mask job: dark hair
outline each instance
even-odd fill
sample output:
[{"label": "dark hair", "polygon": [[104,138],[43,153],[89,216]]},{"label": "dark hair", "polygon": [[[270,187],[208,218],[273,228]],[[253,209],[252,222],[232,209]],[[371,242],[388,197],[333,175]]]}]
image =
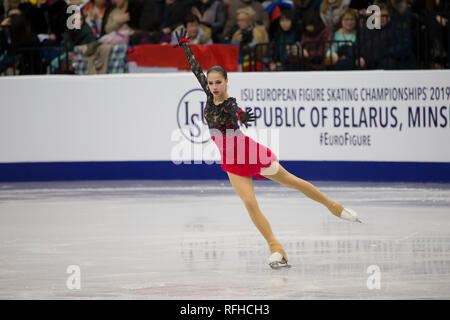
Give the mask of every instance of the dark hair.
[{"label": "dark hair", "polygon": [[384,10],[388,11],[389,15],[392,13],[392,9],[390,5],[382,1],[375,1],[373,4],[378,6],[380,9],[381,10],[379,11]]},{"label": "dark hair", "polygon": [[31,29],[28,23],[28,22],[24,16],[20,14],[14,14],[9,17],[11,22],[10,31],[11,41],[14,43],[23,42],[30,39],[33,35],[31,31]]},{"label": "dark hair", "polygon": [[189,13],[185,16],[184,21],[184,26],[187,26],[188,23],[192,23],[195,22],[200,23],[200,22],[199,18],[195,15],[191,13]]},{"label": "dark hair", "polygon": [[221,74],[226,80],[227,78],[227,71],[221,66],[218,65],[210,67],[207,71],[207,75],[211,72],[217,72]]},{"label": "dark hair", "polygon": [[[126,12],[128,12],[130,17],[129,21],[126,23],[133,29],[141,29],[140,24],[142,14],[143,10],[143,4],[144,2],[140,0],[128,0],[128,6]],[[104,18],[102,19],[105,19],[105,15]],[[107,6],[108,8],[108,3]]]},{"label": "dark hair", "polygon": [[305,29],[307,25],[313,25],[315,30],[311,33],[315,34],[321,31],[325,28],[325,25],[322,20],[318,12],[312,11],[313,10],[305,12],[305,13],[303,17],[303,29]]},{"label": "dark hair", "polygon": [[280,18],[284,18],[292,21],[293,23],[294,19],[294,14],[293,10],[290,9],[286,9],[281,11],[281,15]]}]

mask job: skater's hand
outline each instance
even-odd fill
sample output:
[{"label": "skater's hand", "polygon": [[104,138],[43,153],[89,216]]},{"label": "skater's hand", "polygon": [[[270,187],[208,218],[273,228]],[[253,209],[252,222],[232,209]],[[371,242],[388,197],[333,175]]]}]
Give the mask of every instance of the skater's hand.
[{"label": "skater's hand", "polygon": [[239,117],[240,121],[244,124],[247,129],[248,127],[247,123],[250,122],[255,121],[255,117],[252,111],[251,110],[247,112],[241,111],[243,112],[239,112]]},{"label": "skater's hand", "polygon": [[179,46],[180,46],[185,42],[190,43],[190,41],[187,36],[187,30],[184,28],[182,28],[182,29],[175,33],[177,38],[178,44],[173,47],[176,48]]}]

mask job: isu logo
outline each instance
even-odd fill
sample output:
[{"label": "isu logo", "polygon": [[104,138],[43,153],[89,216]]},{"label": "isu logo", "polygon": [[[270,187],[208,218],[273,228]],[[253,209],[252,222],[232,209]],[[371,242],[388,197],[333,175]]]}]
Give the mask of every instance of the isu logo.
[{"label": "isu logo", "polygon": [[177,108],[177,120],[178,126],[184,137],[193,143],[202,144],[208,142],[210,136],[203,133],[208,130],[208,126],[203,116],[204,109],[206,105],[206,97],[205,92],[201,89],[192,89],[182,96]]}]

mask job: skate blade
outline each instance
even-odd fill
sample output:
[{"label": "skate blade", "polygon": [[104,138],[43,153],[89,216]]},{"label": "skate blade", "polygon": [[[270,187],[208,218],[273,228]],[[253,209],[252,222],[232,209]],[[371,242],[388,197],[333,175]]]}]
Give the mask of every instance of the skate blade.
[{"label": "skate blade", "polygon": [[288,263],[272,262],[274,263],[270,263],[269,265],[272,269],[277,270],[282,269],[291,268],[291,265],[287,264]]}]

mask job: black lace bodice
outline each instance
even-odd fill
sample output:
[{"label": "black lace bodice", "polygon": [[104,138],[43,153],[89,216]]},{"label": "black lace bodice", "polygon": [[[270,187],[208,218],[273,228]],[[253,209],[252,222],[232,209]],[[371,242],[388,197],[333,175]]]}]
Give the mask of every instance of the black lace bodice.
[{"label": "black lace bodice", "polygon": [[206,77],[196,58],[192,52],[187,42],[183,42],[181,45],[184,49],[193,74],[194,73],[207,96],[207,100],[203,115],[207,122],[209,129],[217,129],[224,133],[226,129],[230,129],[239,130],[239,126],[238,121],[239,121],[238,112],[242,109],[238,107],[235,97],[231,97],[227,99],[219,105],[214,105],[214,97],[208,86]]}]

